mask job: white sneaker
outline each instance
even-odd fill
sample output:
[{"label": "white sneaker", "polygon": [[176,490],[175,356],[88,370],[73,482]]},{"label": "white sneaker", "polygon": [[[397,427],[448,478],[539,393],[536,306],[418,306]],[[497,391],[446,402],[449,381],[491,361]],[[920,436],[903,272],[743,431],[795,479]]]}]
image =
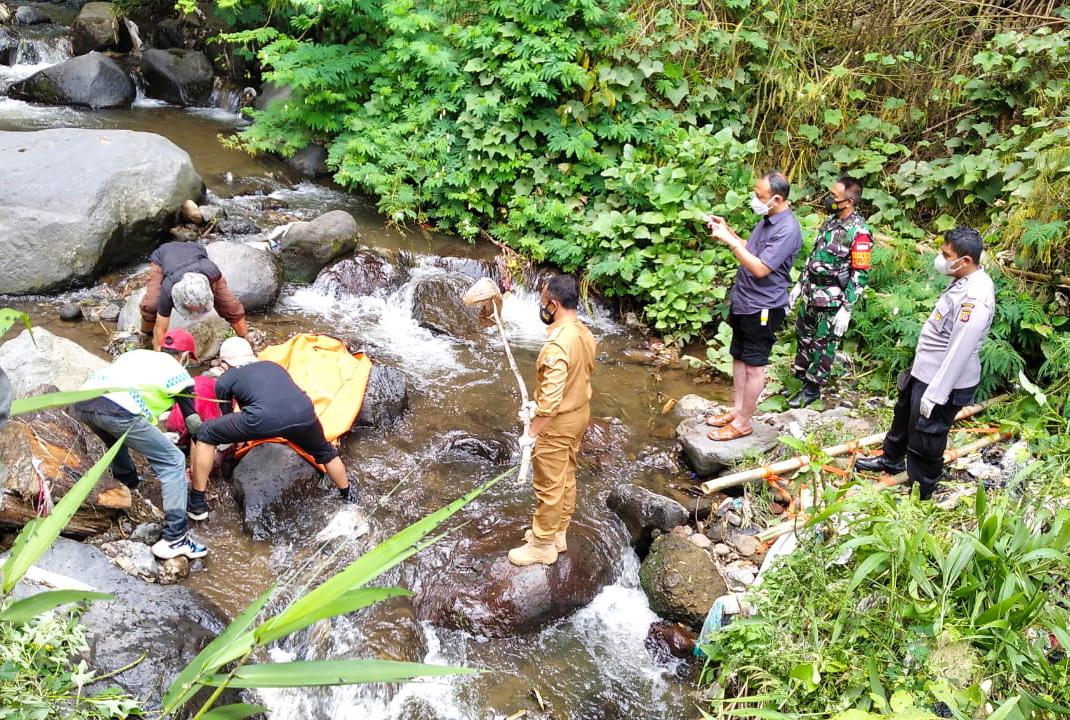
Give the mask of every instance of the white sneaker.
[{"label": "white sneaker", "polygon": [[191,559],[204,557],[209,552],[205,545],[197,543],[188,533],[181,538],[174,540],[161,539],[151,547],[151,551],[158,559],[165,560],[181,556]]}]

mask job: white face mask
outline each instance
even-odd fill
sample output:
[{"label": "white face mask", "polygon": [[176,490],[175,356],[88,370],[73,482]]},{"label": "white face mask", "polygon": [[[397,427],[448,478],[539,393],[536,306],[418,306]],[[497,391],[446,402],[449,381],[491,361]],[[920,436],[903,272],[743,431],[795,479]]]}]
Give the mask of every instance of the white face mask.
[{"label": "white face mask", "polygon": [[764,216],[768,214],[771,209],[772,199],[769,204],[763,202],[758,198],[756,194],[752,193],[750,204],[752,211],[759,216]]},{"label": "white face mask", "polygon": [[950,276],[955,274],[959,268],[953,267],[953,265],[963,258],[957,258],[954,262],[949,262],[941,253],[937,253],[934,259],[934,266],[938,273]]}]

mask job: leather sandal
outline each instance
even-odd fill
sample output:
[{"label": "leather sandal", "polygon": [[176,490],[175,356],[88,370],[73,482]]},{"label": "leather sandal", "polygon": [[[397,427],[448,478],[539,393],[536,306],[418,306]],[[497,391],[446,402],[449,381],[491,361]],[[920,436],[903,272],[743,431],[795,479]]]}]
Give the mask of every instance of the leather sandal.
[{"label": "leather sandal", "polygon": [[707,433],[708,439],[712,441],[728,441],[744,437],[753,433],[753,428],[748,428],[745,430],[740,430],[732,424],[728,424]]},{"label": "leather sandal", "polygon": [[732,410],[727,412],[711,416],[707,414],[705,421],[707,425],[719,428],[730,424],[735,418],[735,414]]}]

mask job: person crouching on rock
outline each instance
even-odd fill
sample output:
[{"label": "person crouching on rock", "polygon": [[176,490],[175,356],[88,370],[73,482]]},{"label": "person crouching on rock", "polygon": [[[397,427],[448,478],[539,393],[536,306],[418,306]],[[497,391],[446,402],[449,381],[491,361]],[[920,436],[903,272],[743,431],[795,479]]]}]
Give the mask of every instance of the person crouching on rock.
[{"label": "person crouching on rock", "polygon": [[[284,438],[307,453],[323,467],[346,503],[357,503],[357,492],[348,481],[346,469],[335,447],[327,440],[311,400],[292,379],[283,367],[271,361],[257,361],[247,340],[233,336],[222,343],[219,358],[225,371],[216,382],[216,397],[221,403],[222,417],[205,422],[196,433],[191,449],[192,487],[189,493],[188,516],[194,520],[205,520],[211,510],[205,499],[205,492],[218,445],[279,437]],[[232,401],[237,403],[240,411],[232,412]]]},{"label": "person crouching on rock", "polygon": [[575,507],[577,455],[590,418],[591,376],[595,361],[595,340],[590,331],[577,317],[578,287],[574,277],[560,275],[552,278],[543,287],[540,300],[540,320],[548,325],[546,341],[537,359],[535,398],[534,405],[520,411],[532,415],[530,430],[519,439],[520,447],[532,446],[533,481],[537,502],[531,529],[526,532],[524,545],[508,552],[508,561],[517,566],[555,563],[559,553],[567,551],[566,535]]},{"label": "person crouching on rock", "polygon": [[230,289],[218,266],[210,260],[204,247],[192,242],[172,241],[163,244],[151,254],[146,291],[140,303],[143,334],[152,334],[153,349],[159,349],[169,327],[172,310],[177,306],[183,314],[195,318],[207,312],[211,303],[219,315],[230,324],[239,337],[246,337],[248,332],[243,306]]},{"label": "person crouching on rock", "polygon": [[192,559],[205,556],[209,550],[190,536],[187,525],[187,485],[185,456],[155,425],[158,418],[178,398],[188,425],[197,425],[199,420],[194,412],[191,398],[181,396],[193,387],[193,379],[184,367],[190,355],[188,350],[165,352],[136,349],[120,355],[108,366],[96,372],[83,384],[81,389],[131,388],[76,403],[71,410],[72,415],[92,429],[110,448],[126,432],[125,440],[110,466],[114,478],[133,490],[139,486],[140,478],[128,450],[132,449],[146,458],[161,483],[164,515],[162,538],[150,548],[157,558],[166,559],[182,556]]}]

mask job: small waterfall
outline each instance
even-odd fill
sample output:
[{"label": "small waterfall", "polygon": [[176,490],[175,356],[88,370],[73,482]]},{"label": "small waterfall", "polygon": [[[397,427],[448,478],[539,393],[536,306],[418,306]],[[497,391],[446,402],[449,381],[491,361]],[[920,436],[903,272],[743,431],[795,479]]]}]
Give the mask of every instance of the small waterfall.
[{"label": "small waterfall", "polygon": [[73,54],[70,38],[63,36],[19,36],[18,45],[13,54],[11,66],[35,66],[35,70],[41,68],[37,66],[47,66],[59,63],[71,58]]},{"label": "small waterfall", "polygon": [[256,90],[251,87],[240,88],[217,76],[214,81],[213,88],[209,100],[210,107],[218,108],[232,114],[239,114],[242,108],[248,106],[256,96]]}]

